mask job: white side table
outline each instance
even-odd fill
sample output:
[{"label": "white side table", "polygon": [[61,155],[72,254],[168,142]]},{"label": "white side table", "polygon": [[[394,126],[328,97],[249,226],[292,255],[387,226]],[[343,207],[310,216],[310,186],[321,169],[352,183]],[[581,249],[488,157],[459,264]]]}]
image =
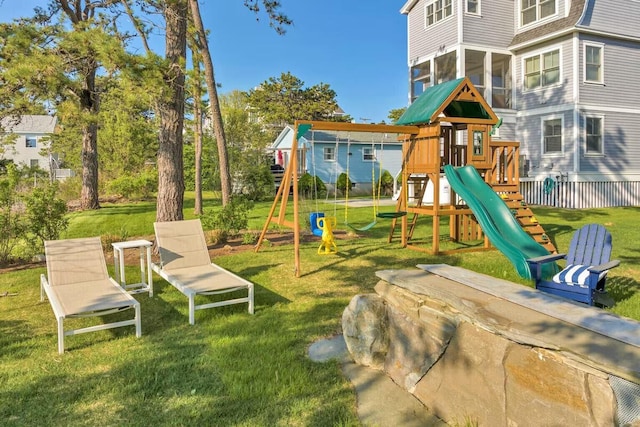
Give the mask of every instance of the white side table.
[{"label": "white side table", "polygon": [[[153,285],[151,267],[151,251],[152,243],[146,240],[137,240],[133,241],[119,242],[112,243],[114,251],[115,277],[122,287],[129,291],[130,295],[144,292],[148,292],[150,297],[153,296]],[[139,283],[126,284],[124,261],[124,253],[125,249],[134,249],[138,247],[140,254],[140,270],[141,274]]]}]

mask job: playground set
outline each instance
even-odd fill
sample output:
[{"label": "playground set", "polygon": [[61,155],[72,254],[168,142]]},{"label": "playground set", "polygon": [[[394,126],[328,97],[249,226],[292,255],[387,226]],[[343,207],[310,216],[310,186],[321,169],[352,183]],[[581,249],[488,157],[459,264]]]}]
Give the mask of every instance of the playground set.
[{"label": "playground set", "polygon": [[[352,132],[396,133],[403,145],[402,157],[401,187],[394,212],[377,212],[377,217],[391,220],[388,241],[392,242],[399,235],[401,246],[434,254],[441,254],[469,250],[487,250],[495,247],[505,254],[523,278],[530,278],[531,274],[526,260],[556,252],[555,248],[525,202],[519,190],[519,142],[492,140],[492,133],[500,124],[500,120],[468,78],[466,77],[429,87],[406,111],[395,125],[362,124],[315,121],[296,121],[294,126],[295,134],[289,163],[256,246],[258,251],[271,223],[292,228],[294,232],[295,274],[300,276],[300,230],[298,188],[298,154],[297,139],[310,129]],[[316,213],[315,217],[310,218],[311,227],[323,239],[317,253],[335,253],[337,249],[332,234],[337,224],[335,218]],[[440,221],[449,216],[449,240],[456,242],[485,241],[481,247],[471,247],[441,251]],[[419,216],[431,218],[432,238],[430,246],[413,238]],[[292,185],[293,221],[286,219],[289,192],[284,191]],[[451,190],[448,199],[441,194],[441,181],[446,177]],[[432,200],[424,202],[424,195],[430,186],[433,190]]]}]

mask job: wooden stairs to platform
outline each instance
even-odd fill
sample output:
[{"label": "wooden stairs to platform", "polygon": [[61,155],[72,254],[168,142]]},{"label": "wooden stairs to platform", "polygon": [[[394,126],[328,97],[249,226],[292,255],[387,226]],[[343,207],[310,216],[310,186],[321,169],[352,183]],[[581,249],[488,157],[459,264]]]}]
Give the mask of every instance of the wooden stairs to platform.
[{"label": "wooden stairs to platform", "polygon": [[[512,212],[524,230],[533,237],[535,241],[544,247],[551,253],[557,253],[557,250],[552,242],[519,191],[516,186],[505,186],[495,185],[491,187],[500,195]],[[469,229],[464,234],[475,239],[481,238],[481,234],[478,234],[480,229],[472,215],[464,214],[460,219],[459,227]],[[422,207],[422,197],[426,188],[427,179],[424,177],[411,177],[410,179],[418,190],[416,193],[413,207],[418,208]],[[407,239],[410,244],[420,214],[412,211],[407,217]],[[393,219],[390,229],[388,240],[391,244],[395,236],[396,230],[399,225],[397,219]],[[397,206],[397,210],[405,210],[399,197]]]},{"label": "wooden stairs to platform", "polygon": [[525,231],[533,237],[535,241],[547,249],[551,253],[557,253],[557,250],[538,221],[531,209],[524,200],[524,198],[519,191],[515,191],[511,192],[500,192],[501,197],[512,211],[520,224]]}]

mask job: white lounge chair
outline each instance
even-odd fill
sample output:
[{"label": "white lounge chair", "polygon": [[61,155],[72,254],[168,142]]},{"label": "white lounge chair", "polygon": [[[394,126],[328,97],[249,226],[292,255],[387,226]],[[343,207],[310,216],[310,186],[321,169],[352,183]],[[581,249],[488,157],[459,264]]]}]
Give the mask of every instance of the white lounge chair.
[{"label": "white lounge chair", "polygon": [[[195,310],[210,308],[242,303],[248,303],[248,312],[253,315],[254,309],[254,284],[234,274],[211,262],[200,219],[192,220],[164,222],[155,222],[154,226],[157,244],[160,256],[160,264],[152,263],[152,269],[187,297],[189,302],[189,321],[191,325],[195,324]],[[217,295],[246,290],[248,296],[195,305],[195,296],[200,295]]]},{"label": "white lounge chair", "polygon": [[[64,337],[84,333],[131,325],[135,325],[137,338],[141,336],[140,304],[109,276],[100,239],[100,237],[44,241],[47,270],[47,276],[41,274],[41,302],[47,295],[57,321],[58,331],[58,354],[64,354]],[[134,308],[134,319],[64,331],[63,321],[68,318],[95,317],[123,311]]]}]

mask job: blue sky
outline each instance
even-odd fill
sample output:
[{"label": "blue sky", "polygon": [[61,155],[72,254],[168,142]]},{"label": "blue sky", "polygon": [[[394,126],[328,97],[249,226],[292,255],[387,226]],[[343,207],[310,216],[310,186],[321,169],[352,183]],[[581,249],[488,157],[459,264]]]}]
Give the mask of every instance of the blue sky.
[{"label": "blue sky", "polygon": [[[256,15],[244,7],[242,0],[200,0],[204,25],[211,31],[210,43],[217,80],[222,86],[221,94],[235,89],[248,90],[271,77],[278,77],[284,72],[290,72],[309,86],[322,82],[329,84],[336,93],[339,105],[358,122],[368,119],[373,122],[387,120],[388,110],[407,106],[408,76],[406,55],[406,17],[398,12],[406,1],[382,0],[357,1],[353,0],[281,0],[282,10],[294,23],[283,36],[277,35],[264,15],[259,16],[260,21],[256,22]],[[34,6],[47,4],[46,0],[0,0],[0,21],[6,22],[15,17],[30,15]],[[164,51],[160,39],[156,45],[158,50]]]}]

